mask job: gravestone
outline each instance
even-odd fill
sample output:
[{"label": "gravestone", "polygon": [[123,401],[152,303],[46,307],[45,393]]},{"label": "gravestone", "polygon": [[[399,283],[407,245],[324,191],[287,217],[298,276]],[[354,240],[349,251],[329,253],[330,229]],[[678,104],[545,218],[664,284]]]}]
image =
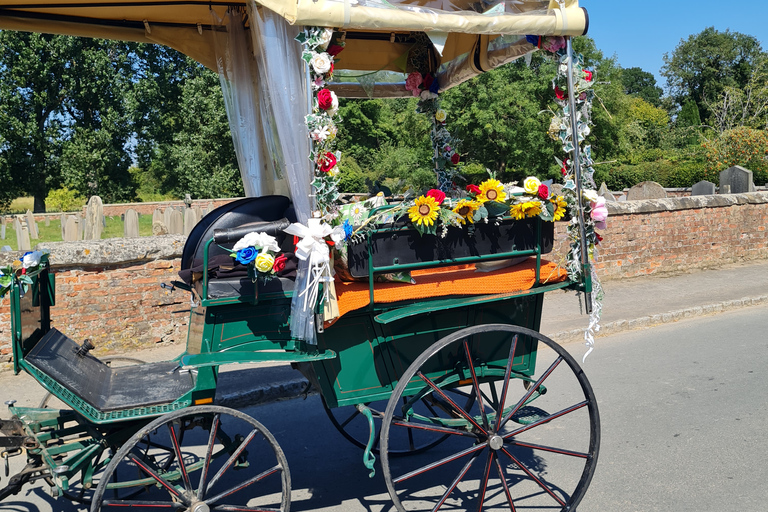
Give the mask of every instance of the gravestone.
[{"label": "gravestone", "polygon": [[198,223],[197,215],[194,209],[190,208],[184,209],[183,226],[183,233],[186,237],[189,235],[194,227]]},{"label": "gravestone", "polygon": [[722,194],[725,186],[730,186],[730,193],[740,193],[755,192],[755,187],[753,181],[753,172],[740,166],[733,166],[719,173],[719,183]]},{"label": "gravestone", "polygon": [[44,222],[46,227],[49,227],[50,225],[50,217],[48,216],[46,216]]},{"label": "gravestone", "polygon": [[97,240],[101,238],[104,226],[103,203],[99,196],[91,196],[88,202],[86,210],[84,232],[83,239],[88,240]]},{"label": "gravestone", "polygon": [[214,208],[214,206],[212,202],[209,202],[204,210],[204,215],[206,215],[211,212]]},{"label": "gravestone", "polygon": [[19,251],[30,251],[31,249],[30,235],[27,226],[22,226],[19,221],[19,227],[20,229],[16,231],[18,247]]},{"label": "gravestone", "polygon": [[63,232],[63,240],[68,242],[77,241],[81,239],[81,224],[80,220],[77,216],[73,215],[67,215],[65,220]]},{"label": "gravestone", "polygon": [[202,218],[204,216],[203,211],[199,205],[196,205],[192,208],[195,213],[197,221],[199,222]]},{"label": "gravestone", "polygon": [[636,200],[657,199],[666,198],[667,196],[666,192],[660,184],[652,181],[644,181],[630,188],[627,194],[627,200]]},{"label": "gravestone", "polygon": [[179,210],[172,209],[169,222],[168,229],[169,234],[183,234],[184,226],[184,220],[182,214]]},{"label": "gravestone", "polygon": [[152,234],[156,236],[162,235],[166,235],[168,234],[168,230],[166,226],[162,220],[157,220],[159,221],[154,222],[152,228]]},{"label": "gravestone", "polygon": [[67,216],[65,213],[61,213],[60,216],[60,223],[61,235],[63,241],[64,239],[64,235],[66,222]]},{"label": "gravestone", "polygon": [[22,224],[20,219],[18,216],[14,216],[13,221],[13,228],[16,233],[17,237],[20,235],[22,228]]},{"label": "gravestone", "polygon": [[25,215],[30,238],[33,239],[39,239],[39,233],[35,219],[33,213],[28,209]]},{"label": "gravestone", "polygon": [[714,183],[704,180],[702,180],[693,185],[691,189],[691,196],[710,195],[714,195],[716,192],[716,186]]},{"label": "gravestone", "polygon": [[605,198],[607,202],[616,202],[616,198],[608,188],[605,182],[603,182],[600,187],[598,191],[598,195]]},{"label": "gravestone", "polygon": [[138,214],[134,209],[129,209],[125,211],[124,220],[124,238],[132,238],[139,237],[139,219]]},{"label": "gravestone", "polygon": [[156,221],[162,221],[163,219],[162,211],[158,208],[157,208],[153,211],[152,216],[152,222],[153,226]]},{"label": "gravestone", "polygon": [[1,216],[0,217],[0,239],[5,240],[6,236],[6,227],[5,218]]},{"label": "gravestone", "polygon": [[169,206],[164,209],[163,214],[163,218],[162,220],[166,227],[170,226],[172,211],[173,213],[173,208]]}]

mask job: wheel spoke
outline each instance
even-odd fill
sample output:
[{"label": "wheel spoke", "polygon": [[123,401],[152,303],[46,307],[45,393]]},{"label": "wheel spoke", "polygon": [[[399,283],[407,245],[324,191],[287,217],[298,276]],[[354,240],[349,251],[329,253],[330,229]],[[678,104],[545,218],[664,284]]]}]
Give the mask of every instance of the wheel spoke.
[{"label": "wheel spoke", "polygon": [[514,436],[538,426],[545,424],[555,419],[563,416],[587,406],[589,402],[584,401],[580,403],[567,408],[536,421],[528,425],[519,428],[503,436],[504,441]]},{"label": "wheel spoke", "polygon": [[518,335],[515,335],[512,341],[508,359],[506,367],[501,396],[499,402],[495,431],[498,431],[501,427],[501,417],[508,390],[510,379],[511,371],[513,364],[513,359],[518,339]]},{"label": "wheel spoke", "polygon": [[485,435],[487,435],[487,431],[476,422],[474,418],[467,413],[462,407],[460,407],[452,400],[436,385],[420,371],[417,374],[423,381],[441,396],[462,416]]},{"label": "wheel spoke", "polygon": [[130,460],[149,476],[155,480],[164,487],[172,494],[186,503],[186,501],[176,488],[164,479],[157,473],[142,461],[138,459],[135,455],[129,453],[126,457]]},{"label": "wheel spoke", "polygon": [[216,440],[220,423],[220,414],[216,413],[212,419],[211,428],[207,445],[205,459],[203,463],[198,489],[198,500],[203,500],[205,495],[206,482]]},{"label": "wheel spoke", "polygon": [[235,493],[271,475],[281,471],[284,469],[279,465],[277,465],[253,477],[238,485],[211,498],[206,501],[207,505],[212,505],[221,499]]},{"label": "wheel spoke", "polygon": [[453,481],[449,486],[438,502],[433,508],[431,512],[438,512],[439,508],[444,504],[448,497],[454,490],[466,474],[479,455],[479,451],[470,458]]},{"label": "wheel spoke", "polygon": [[429,464],[393,479],[393,482],[398,483],[432,470],[442,466],[445,464],[458,459],[467,455],[482,451],[487,446],[484,444],[478,444],[449,456]]},{"label": "wheel spoke", "polygon": [[462,430],[423,424],[410,423],[400,419],[394,419],[391,424],[395,426],[411,429],[423,430],[440,433],[468,437],[477,438],[476,434]]},{"label": "wheel spoke", "polygon": [[513,499],[507,482],[506,475],[499,461],[498,456],[495,459],[495,464],[507,499],[510,506],[511,512],[516,512]]},{"label": "wheel spoke", "polygon": [[281,509],[272,508],[268,507],[248,507],[244,506],[222,505],[214,506],[212,510],[216,511],[227,512],[282,512]]},{"label": "wheel spoke", "polygon": [[488,482],[490,477],[490,473],[495,457],[495,453],[493,450],[489,450],[488,456],[484,470],[481,483],[481,487],[478,491],[478,503],[477,512],[482,512],[485,495],[487,490]]},{"label": "wheel spoke", "polygon": [[343,422],[339,424],[342,428],[346,427],[354,418],[360,415],[360,412],[356,409],[358,408],[353,408],[354,412]]},{"label": "wheel spoke", "polygon": [[509,420],[527,401],[546,379],[553,372],[563,359],[562,355],[558,357],[541,377],[537,380],[535,384],[529,388],[527,392],[520,400],[513,409],[509,411],[498,425],[497,431],[503,428],[504,426]]},{"label": "wheel spoke", "polygon": [[483,425],[486,431],[490,429],[483,401],[483,396],[481,392],[469,348],[468,341],[464,338],[463,345],[464,351],[470,371],[472,382],[482,419]]},{"label": "wheel spoke", "polygon": [[192,492],[192,487],[183,457],[173,422],[169,422],[167,425],[169,433],[172,443],[174,452],[177,459],[184,486],[188,492]]},{"label": "wheel spoke", "polygon": [[101,507],[139,508],[143,507],[150,508],[157,508],[180,509],[187,508],[184,504],[176,502],[145,501],[108,500],[102,500]]},{"label": "wheel spoke", "polygon": [[559,448],[549,447],[531,443],[522,442],[515,440],[511,440],[506,444],[512,445],[538,450],[581,458],[588,459],[590,454],[585,453],[562,449]]},{"label": "wheel spoke", "polygon": [[238,458],[258,432],[258,430],[254,429],[248,435],[240,444],[235,451],[206,486],[206,494],[218,481],[227,470]]},{"label": "wheel spoke", "polygon": [[542,488],[546,492],[553,498],[562,506],[565,506],[565,502],[556,495],[537,477],[505,448],[500,449],[524,472]]}]

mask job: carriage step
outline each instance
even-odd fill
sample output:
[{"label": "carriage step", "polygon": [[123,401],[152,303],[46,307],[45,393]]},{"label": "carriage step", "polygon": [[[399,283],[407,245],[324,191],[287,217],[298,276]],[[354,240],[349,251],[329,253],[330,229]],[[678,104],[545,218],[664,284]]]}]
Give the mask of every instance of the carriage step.
[{"label": "carriage step", "polygon": [[516,414],[511,417],[511,420],[522,425],[529,425],[549,416],[549,413],[539,408],[531,406],[525,406],[518,410]]}]

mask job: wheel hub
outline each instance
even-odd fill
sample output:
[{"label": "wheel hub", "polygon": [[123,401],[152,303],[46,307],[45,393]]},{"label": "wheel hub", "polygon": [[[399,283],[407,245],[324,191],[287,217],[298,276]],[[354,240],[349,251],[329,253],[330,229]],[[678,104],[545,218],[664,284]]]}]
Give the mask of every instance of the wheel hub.
[{"label": "wheel hub", "polygon": [[210,509],[207,504],[197,501],[199,502],[193,502],[189,508],[190,512],[210,512]]},{"label": "wheel hub", "polygon": [[488,439],[488,443],[489,447],[493,450],[499,450],[503,445],[503,438],[497,434],[492,434]]}]

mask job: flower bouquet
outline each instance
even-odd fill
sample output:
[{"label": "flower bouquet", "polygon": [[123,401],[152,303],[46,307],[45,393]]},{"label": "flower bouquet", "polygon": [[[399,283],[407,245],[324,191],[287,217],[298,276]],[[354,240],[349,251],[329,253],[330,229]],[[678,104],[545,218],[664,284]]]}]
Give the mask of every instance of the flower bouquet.
[{"label": "flower bouquet", "polygon": [[237,241],[231,249],[227,249],[232,257],[239,263],[247,266],[249,275],[254,283],[258,280],[265,282],[275,277],[276,273],[284,268],[287,260],[286,256],[280,253],[281,249],[275,237],[262,232],[250,232]]},{"label": "flower bouquet", "polygon": [[26,291],[26,287],[34,282],[29,275],[40,269],[44,253],[40,251],[28,251],[20,259],[15,261],[10,265],[4,267],[0,267],[0,301],[9,292],[15,280],[22,284],[22,296]]}]

